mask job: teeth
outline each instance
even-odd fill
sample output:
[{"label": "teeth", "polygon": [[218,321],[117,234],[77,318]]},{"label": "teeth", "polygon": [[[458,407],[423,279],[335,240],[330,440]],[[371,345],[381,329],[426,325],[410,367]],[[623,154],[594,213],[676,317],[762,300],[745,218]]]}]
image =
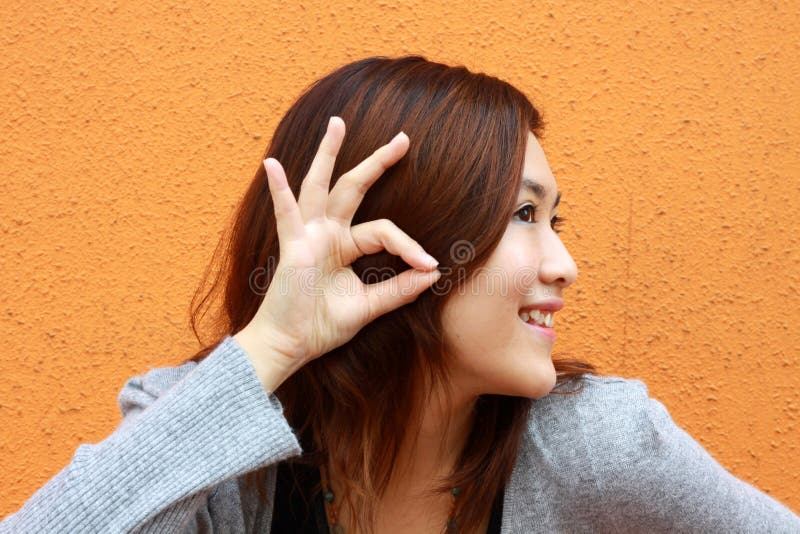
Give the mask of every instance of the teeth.
[{"label": "teeth", "polygon": [[529,313],[527,312],[523,312],[519,314],[520,318],[524,322],[528,322],[531,318],[537,323],[543,326],[552,328],[554,324],[553,312],[543,313],[539,310],[533,310]]}]

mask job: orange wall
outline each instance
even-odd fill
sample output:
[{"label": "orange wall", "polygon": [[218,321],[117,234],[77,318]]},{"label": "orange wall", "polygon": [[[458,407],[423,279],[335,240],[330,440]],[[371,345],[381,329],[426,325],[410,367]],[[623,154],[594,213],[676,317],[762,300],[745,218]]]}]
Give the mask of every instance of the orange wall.
[{"label": "orange wall", "polygon": [[568,218],[563,238],[579,266],[579,281],[569,289],[556,350],[591,359],[609,373],[643,379],[676,420],[732,472],[800,511],[800,343],[798,230],[800,226],[800,74],[796,57],[800,17],[792,2],[593,2],[443,2],[338,2],[316,1],[288,7],[281,2],[177,3],[172,8],[159,1],[76,4],[12,0],[3,10],[0,91],[2,178],[0,189],[0,286],[2,290],[0,412],[0,518],[14,510],[69,461],[78,444],[103,440],[119,423],[116,394],[126,379],[151,367],[178,364],[196,348],[187,323],[189,301],[219,234],[251,178],[276,122],[305,85],[340,64],[369,55],[415,53],[493,73],[518,85],[542,108],[550,124],[544,146],[564,197],[560,214]]}]

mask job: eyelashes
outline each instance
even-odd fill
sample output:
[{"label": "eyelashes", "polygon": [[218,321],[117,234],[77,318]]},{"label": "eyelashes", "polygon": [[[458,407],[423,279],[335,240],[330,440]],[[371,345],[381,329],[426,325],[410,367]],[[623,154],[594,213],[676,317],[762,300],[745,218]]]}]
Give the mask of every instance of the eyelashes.
[{"label": "eyelashes", "polygon": [[[519,214],[522,218],[518,220],[524,222],[535,223],[535,213],[537,206],[531,203],[526,203],[513,214],[516,219]],[[561,227],[566,219],[566,218],[555,216],[551,220],[551,227],[557,234],[561,233]]]},{"label": "eyelashes", "polygon": [[551,226],[557,234],[561,234],[561,227],[566,220],[567,219],[562,217],[556,216],[554,216],[551,220]]}]

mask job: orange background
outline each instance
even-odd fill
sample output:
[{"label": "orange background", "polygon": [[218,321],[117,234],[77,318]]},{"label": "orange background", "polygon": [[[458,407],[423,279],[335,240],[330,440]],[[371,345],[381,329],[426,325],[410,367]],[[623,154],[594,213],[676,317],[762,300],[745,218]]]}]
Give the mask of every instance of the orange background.
[{"label": "orange background", "polygon": [[541,1],[383,2],[228,3],[96,2],[86,6],[17,0],[5,4],[1,18],[0,149],[4,178],[0,183],[0,285],[3,294],[0,399],[0,518],[13,511],[68,462],[79,443],[102,441],[121,420],[115,398],[125,379],[154,367],[179,364],[198,347],[188,328],[188,305],[217,239],[253,175],[276,123],[305,85],[346,62],[368,56],[414,53],[494,74],[519,86],[543,111],[549,125],[543,145],[564,196],[559,213],[569,219],[562,235],[580,270],[578,282],[567,291],[556,351],[590,359],[607,373],[642,379],[681,425],[733,473],[800,511],[800,343],[798,230],[800,226],[800,74],[797,61],[800,17],[792,2],[589,2]]}]

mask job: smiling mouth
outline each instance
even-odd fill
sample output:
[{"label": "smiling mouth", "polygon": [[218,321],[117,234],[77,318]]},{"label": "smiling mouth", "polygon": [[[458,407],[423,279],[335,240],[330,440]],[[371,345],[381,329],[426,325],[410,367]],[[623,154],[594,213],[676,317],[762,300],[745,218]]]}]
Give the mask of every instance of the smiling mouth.
[{"label": "smiling mouth", "polygon": [[552,313],[548,314],[534,313],[533,316],[528,315],[527,320],[524,321],[526,313],[522,312],[519,317],[534,334],[544,337],[551,342],[555,342],[556,338],[556,332],[552,326],[554,323]]},{"label": "smiling mouth", "polygon": [[519,313],[519,318],[525,323],[533,325],[537,325],[544,328],[548,328],[552,329],[554,325],[554,312],[545,312],[533,309],[528,312],[527,311]]}]

